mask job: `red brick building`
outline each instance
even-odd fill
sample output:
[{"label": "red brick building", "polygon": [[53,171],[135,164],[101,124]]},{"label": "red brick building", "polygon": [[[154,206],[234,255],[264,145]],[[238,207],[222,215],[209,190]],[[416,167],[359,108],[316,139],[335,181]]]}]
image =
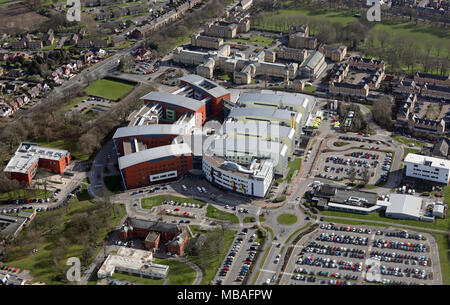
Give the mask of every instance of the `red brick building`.
[{"label": "red brick building", "polygon": [[17,180],[21,183],[30,185],[37,172],[38,168],[42,168],[49,171],[60,174],[64,172],[66,168],[70,163],[71,159],[69,151],[50,148],[41,147],[36,144],[23,142],[20,145],[15,154],[8,163],[4,171],[13,180]]},{"label": "red brick building", "polygon": [[149,106],[154,105],[160,105],[162,109],[159,111],[160,115],[160,121],[166,123],[173,123],[186,114],[190,114],[195,115],[195,122],[196,126],[202,126],[206,120],[206,109],[204,101],[197,100],[184,96],[173,94],[153,91],[148,94],[140,98]]},{"label": "red brick building", "polygon": [[143,239],[147,249],[152,249],[155,251],[159,249],[160,243],[164,244],[167,248],[167,251],[179,255],[183,254],[185,245],[188,239],[188,235],[185,226],[181,226],[176,224],[161,222],[150,221],[134,218],[127,218],[119,234],[119,237],[123,242],[131,239]]},{"label": "red brick building", "polygon": [[192,74],[180,78],[180,86],[187,88],[186,96],[191,97],[194,99],[203,101],[206,106],[206,117],[211,118],[222,120],[223,118],[223,106],[224,100],[230,100],[230,92],[224,88],[209,80],[198,75]]},{"label": "red brick building", "polygon": [[177,179],[188,171],[193,168],[192,157],[192,153],[190,147],[185,143],[180,144],[174,144],[151,148],[126,155],[118,159],[119,166],[123,180],[127,189],[139,188],[163,181],[169,181]]}]

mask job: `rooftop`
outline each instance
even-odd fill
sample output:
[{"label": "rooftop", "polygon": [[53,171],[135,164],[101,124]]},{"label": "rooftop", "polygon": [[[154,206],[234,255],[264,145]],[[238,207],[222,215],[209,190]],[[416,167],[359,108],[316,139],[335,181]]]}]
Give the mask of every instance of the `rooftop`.
[{"label": "rooftop", "polygon": [[244,117],[247,119],[257,118],[260,117],[267,118],[267,120],[272,122],[277,120],[286,121],[290,121],[292,115],[296,116],[296,122],[301,122],[302,114],[287,110],[281,109],[261,107],[235,107],[230,112],[229,117],[235,118]]},{"label": "rooftop", "polygon": [[221,97],[228,94],[230,92],[221,86],[207,79],[195,74],[189,74],[191,75],[184,76],[178,79],[181,81],[183,81],[192,85],[214,97],[217,98]]},{"label": "rooftop", "polygon": [[153,163],[159,159],[170,158],[175,155],[190,155],[192,152],[189,146],[185,142],[180,144],[174,144],[156,147],[133,153],[120,157],[118,160],[120,170],[140,163],[152,161]]},{"label": "rooftop", "polygon": [[176,124],[152,124],[150,125],[133,126],[118,128],[113,137],[115,139],[126,137],[142,135],[181,135],[185,134],[185,126]]},{"label": "rooftop", "polygon": [[420,213],[422,205],[422,200],[420,197],[416,197],[411,195],[397,194],[390,194],[390,205],[387,206],[386,211],[387,214],[402,214],[411,216],[419,218],[421,215]]},{"label": "rooftop", "polygon": [[202,101],[197,100],[180,95],[153,91],[140,98],[142,100],[147,100],[165,103],[189,109],[193,111],[197,111],[206,104]]},{"label": "rooftop", "polygon": [[6,172],[12,172],[27,173],[33,165],[41,159],[45,159],[57,161],[63,157],[68,155],[70,153],[66,150],[57,149],[38,146],[37,144],[31,143],[22,142],[12,158],[10,160],[4,170]]},{"label": "rooftop", "polygon": [[404,163],[408,162],[416,164],[421,164],[437,168],[441,168],[450,170],[450,160],[432,157],[421,155],[410,153],[405,157]]}]

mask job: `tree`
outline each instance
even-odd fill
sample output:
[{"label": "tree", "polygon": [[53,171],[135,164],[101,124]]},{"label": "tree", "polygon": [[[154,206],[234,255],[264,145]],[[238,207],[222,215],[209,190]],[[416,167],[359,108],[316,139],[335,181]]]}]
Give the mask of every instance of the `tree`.
[{"label": "tree", "polygon": [[364,168],[362,172],[362,180],[365,186],[366,185],[369,183],[370,179],[370,173],[368,169],[366,168]]},{"label": "tree", "polygon": [[348,173],[348,180],[353,184],[356,179],[356,171],[354,167],[351,167]]}]

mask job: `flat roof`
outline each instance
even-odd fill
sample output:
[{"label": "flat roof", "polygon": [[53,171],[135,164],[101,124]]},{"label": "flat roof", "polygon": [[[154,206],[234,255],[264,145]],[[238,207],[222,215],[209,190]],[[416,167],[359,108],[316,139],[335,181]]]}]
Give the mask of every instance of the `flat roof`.
[{"label": "flat roof", "polygon": [[425,166],[429,166],[437,168],[441,168],[445,169],[450,170],[450,160],[433,157],[426,156],[410,153],[405,157],[404,162],[407,162],[415,164],[420,164],[425,165],[426,160],[427,161],[431,162]]},{"label": "flat roof", "polygon": [[283,92],[281,91],[263,90],[258,93],[245,93],[241,94],[237,102],[241,104],[254,103],[265,103],[275,105],[279,105],[280,107],[287,106],[299,106],[305,109],[305,115],[308,116],[312,112],[314,107],[316,103],[316,97],[304,94]]},{"label": "flat roof", "polygon": [[[233,155],[237,156],[241,156],[272,157],[286,155],[287,150],[287,146],[285,144],[277,142],[244,138],[224,137],[218,137],[213,139],[209,147],[209,150],[219,156],[229,156]],[[277,157],[272,159],[277,160]]]},{"label": "flat roof", "polygon": [[185,135],[185,126],[176,124],[152,124],[150,125],[133,126],[118,128],[112,138],[115,139],[126,137],[134,136],[151,135]]},{"label": "flat roof", "polygon": [[248,122],[236,121],[226,121],[222,126],[221,130],[222,134],[235,134],[243,135],[247,134],[252,135],[259,135],[263,138],[269,136],[275,136],[286,137],[290,138],[295,136],[295,130],[287,126],[283,126],[278,124],[270,124],[266,122],[258,122],[252,121]]},{"label": "flat roof", "polygon": [[33,143],[22,142],[19,146],[15,154],[10,160],[4,170],[6,172],[12,172],[27,173],[32,166],[41,159],[46,159],[58,161],[63,157],[69,154],[68,150],[63,150],[45,147],[38,146],[37,144]]},{"label": "flat roof", "polygon": [[99,274],[106,276],[113,274],[116,268],[119,268],[131,270],[135,270],[137,274],[138,270],[149,270],[150,272],[158,274],[163,278],[167,273],[170,266],[157,264],[152,263],[153,259],[152,252],[143,250],[123,247],[119,247],[117,254],[110,254],[98,271]]},{"label": "flat roof", "polygon": [[388,205],[386,209],[386,213],[401,214],[413,216],[418,218],[421,216],[420,212],[422,205],[422,199],[411,195],[399,194],[391,194],[389,199],[390,205]]},{"label": "flat roof", "polygon": [[120,157],[118,160],[120,170],[140,163],[152,161],[159,159],[164,158],[170,157],[176,155],[190,155],[192,152],[188,144],[184,143],[179,144],[174,144],[156,147],[130,154]]},{"label": "flat roof", "polygon": [[247,167],[244,167],[236,163],[225,160],[223,157],[211,156],[206,154],[202,157],[209,165],[213,166],[229,173],[235,176],[251,180],[255,178],[263,179],[268,175],[269,171],[274,165],[272,160],[268,159],[256,159],[252,164]]},{"label": "flat roof", "polygon": [[148,100],[160,102],[186,108],[194,111],[198,110],[205,105],[204,101],[200,101],[180,95],[153,91],[140,98],[142,100]]},{"label": "flat roof", "polygon": [[217,84],[205,78],[195,74],[189,74],[191,75],[184,76],[178,79],[181,81],[183,81],[197,87],[197,88],[202,90],[214,97],[217,98],[221,97],[230,93],[228,90]]},{"label": "flat roof", "polygon": [[294,114],[297,122],[300,122],[303,114],[287,110],[275,108],[255,107],[234,107],[230,112],[229,117],[236,118],[240,117],[244,117],[250,120],[254,118],[260,117],[267,118],[268,121],[279,120],[290,121],[291,117],[291,114]]}]

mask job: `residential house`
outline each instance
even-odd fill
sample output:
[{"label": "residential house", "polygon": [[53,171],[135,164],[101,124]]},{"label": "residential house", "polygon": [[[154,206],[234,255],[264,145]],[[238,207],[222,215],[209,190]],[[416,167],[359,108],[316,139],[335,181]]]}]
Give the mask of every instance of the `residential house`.
[{"label": "residential house", "polygon": [[419,84],[423,84],[427,83],[428,84],[446,87],[450,87],[450,75],[446,76],[417,72],[414,76],[414,81]]},{"label": "residential house", "polygon": [[19,69],[11,69],[10,71],[9,69],[8,75],[9,77],[16,78],[16,79],[24,75],[24,74],[23,70]]},{"label": "residential house", "polygon": [[329,89],[330,93],[335,94],[349,95],[361,97],[367,97],[369,94],[369,87],[367,84],[363,83],[357,84],[343,83],[331,82],[330,86],[329,84]]},{"label": "residential house", "polygon": [[440,99],[450,100],[450,87],[439,86],[435,85],[427,84],[427,83],[422,87],[421,91],[421,95],[427,97],[435,98]]},{"label": "residential house", "polygon": [[92,43],[91,40],[83,39],[78,41],[77,46],[79,48],[90,48]]},{"label": "residential house", "polygon": [[22,40],[16,41],[11,42],[10,47],[11,45],[11,49],[25,49],[27,46],[27,44],[25,40],[21,39]]},{"label": "residential house", "polygon": [[28,48],[33,50],[37,50],[42,48],[43,46],[43,42],[40,40],[35,40],[37,41],[32,41],[28,43],[27,44]]},{"label": "residential house", "polygon": [[397,86],[393,88],[393,91],[397,93],[406,94],[415,94],[420,92],[420,87],[416,85],[417,84],[413,81],[409,81],[402,79]]},{"label": "residential house", "polygon": [[51,33],[49,29],[49,32],[44,35],[44,44],[45,46],[49,46],[53,45],[55,38],[52,30],[51,29]]},{"label": "residential house", "polygon": [[94,40],[93,42],[93,46],[97,48],[104,48],[108,47],[108,40]]},{"label": "residential house", "polygon": [[319,47],[319,51],[325,55],[325,57],[330,59],[333,61],[338,62],[343,61],[347,53],[347,47],[345,46],[329,46],[325,44],[324,44],[320,46]]},{"label": "residential house", "polygon": [[14,84],[6,84],[4,88],[4,92],[8,94],[10,94],[16,91],[17,90],[17,86]]},{"label": "residential house", "polygon": [[363,70],[375,70],[379,68],[383,69],[384,70],[385,69],[385,65],[384,61],[380,60],[376,60],[373,58],[365,58],[358,56],[354,56],[349,59],[349,64],[351,68],[355,68]]}]

